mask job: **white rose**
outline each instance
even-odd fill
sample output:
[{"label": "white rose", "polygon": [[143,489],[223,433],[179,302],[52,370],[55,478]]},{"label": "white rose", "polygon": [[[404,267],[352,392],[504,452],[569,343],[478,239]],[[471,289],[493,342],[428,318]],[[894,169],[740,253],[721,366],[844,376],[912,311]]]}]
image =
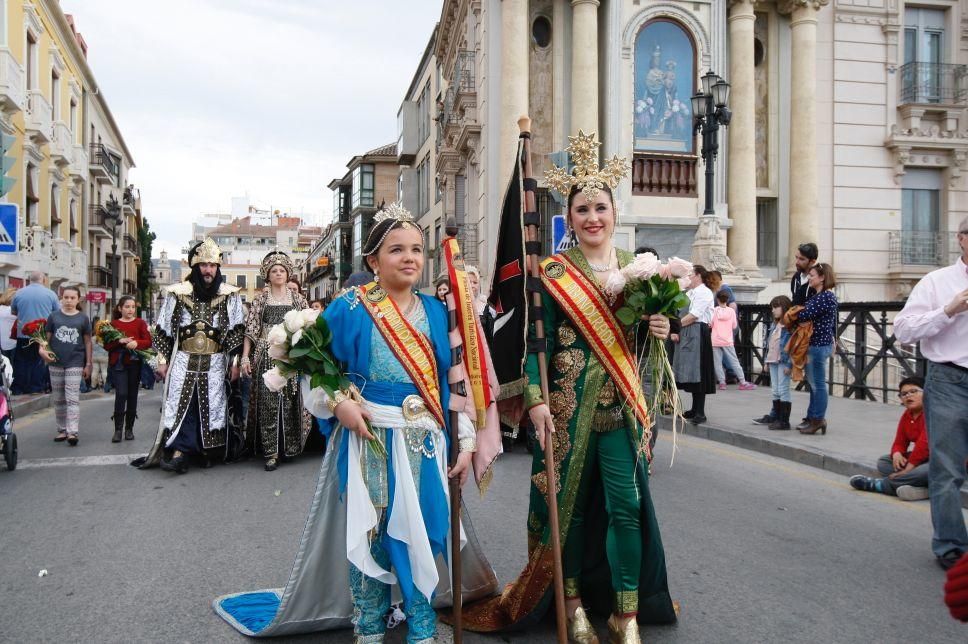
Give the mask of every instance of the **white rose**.
[{"label": "white rose", "polygon": [[287,382],[287,378],[281,373],[278,367],[274,367],[263,374],[263,379],[266,386],[270,391],[277,392],[284,388]]},{"label": "white rose", "polygon": [[289,344],[273,344],[268,347],[267,353],[270,357],[281,361],[288,362]]},{"label": "white rose", "polygon": [[304,309],[300,312],[304,329],[312,326],[315,324],[320,312],[310,308],[308,309]]},{"label": "white rose", "polygon": [[272,327],[267,335],[267,340],[270,345],[284,345],[288,343],[288,334],[284,325],[282,324],[277,324]]},{"label": "white rose", "polygon": [[305,332],[301,329],[295,332],[292,337],[291,343],[294,348],[298,344],[304,333]]},{"label": "white rose", "polygon": [[319,418],[328,418],[332,416],[326,404],[328,397],[323,387],[310,388],[310,379],[307,375],[300,378],[300,386],[304,408],[313,416]]},{"label": "white rose", "polygon": [[286,330],[290,333],[294,333],[302,328],[303,324],[300,310],[291,310],[284,315],[284,323]]},{"label": "white rose", "polygon": [[657,273],[660,265],[659,259],[652,253],[644,253],[636,256],[634,260],[621,271],[627,279],[632,279],[647,280]]},{"label": "white rose", "polygon": [[622,292],[627,282],[627,278],[623,275],[621,271],[613,270],[609,274],[604,286],[604,287],[611,295],[617,295]]}]

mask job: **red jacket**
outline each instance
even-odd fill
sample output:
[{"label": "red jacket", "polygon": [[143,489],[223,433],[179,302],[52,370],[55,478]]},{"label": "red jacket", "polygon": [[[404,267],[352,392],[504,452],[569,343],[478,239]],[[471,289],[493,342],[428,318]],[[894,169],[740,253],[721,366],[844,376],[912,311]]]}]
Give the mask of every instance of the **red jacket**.
[{"label": "red jacket", "polygon": [[[929,460],[929,450],[924,411],[919,414],[917,418],[913,417],[909,410],[905,410],[899,421],[895,439],[891,449],[891,455],[898,452],[907,456],[909,463],[916,466]],[[914,443],[914,448],[908,453],[910,443]]]},{"label": "red jacket", "polygon": [[[146,323],[142,318],[137,317],[129,322],[125,322],[120,319],[112,320],[110,324],[129,338],[137,341],[137,349],[149,349],[152,344],[152,339]],[[129,366],[132,362],[132,353],[123,350],[125,347],[119,342],[110,342],[105,345],[105,349],[109,352],[109,365],[114,366],[123,354],[123,364]]]}]

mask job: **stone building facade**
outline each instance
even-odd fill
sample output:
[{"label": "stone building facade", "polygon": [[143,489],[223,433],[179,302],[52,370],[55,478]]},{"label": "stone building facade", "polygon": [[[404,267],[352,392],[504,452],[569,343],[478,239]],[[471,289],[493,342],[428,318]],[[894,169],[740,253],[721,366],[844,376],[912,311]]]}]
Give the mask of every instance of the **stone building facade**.
[{"label": "stone building facade", "polygon": [[[465,222],[477,224],[476,255],[486,274],[491,272],[501,202],[512,163],[519,114],[532,116],[534,166],[540,176],[579,128],[598,132],[604,154],[628,157],[633,170],[615,193],[619,216],[616,244],[630,249],[647,243],[664,254],[691,257],[723,271],[742,299],[759,302],[786,290],[796,245],[814,240],[840,277],[839,295],[848,300],[890,300],[903,297],[922,274],[951,260],[951,232],[968,212],[968,73],[968,0],[696,0],[688,3],[657,0],[444,0],[432,54],[421,62],[424,77],[433,78],[426,65],[437,65],[437,137],[434,152],[444,202],[439,218],[460,214]],[[709,69],[729,81],[732,120],[721,139],[713,190],[716,218],[702,218],[705,192],[699,137],[693,136],[691,100]],[[562,211],[555,194],[541,190],[538,204],[545,218]],[[411,90],[402,109],[416,99]]]}]

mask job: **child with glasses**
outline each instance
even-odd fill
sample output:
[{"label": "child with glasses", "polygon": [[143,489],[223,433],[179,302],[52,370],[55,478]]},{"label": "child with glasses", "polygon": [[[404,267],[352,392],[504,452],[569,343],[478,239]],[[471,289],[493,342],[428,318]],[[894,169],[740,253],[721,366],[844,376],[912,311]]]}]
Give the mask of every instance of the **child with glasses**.
[{"label": "child with glasses", "polygon": [[928,499],[928,470],[929,448],[923,408],[923,393],[924,381],[922,377],[912,376],[901,380],[898,397],[905,409],[900,419],[891,452],[878,460],[877,467],[883,478],[874,478],[862,475],[856,475],[850,478],[850,485],[856,489],[893,495],[907,501]]}]

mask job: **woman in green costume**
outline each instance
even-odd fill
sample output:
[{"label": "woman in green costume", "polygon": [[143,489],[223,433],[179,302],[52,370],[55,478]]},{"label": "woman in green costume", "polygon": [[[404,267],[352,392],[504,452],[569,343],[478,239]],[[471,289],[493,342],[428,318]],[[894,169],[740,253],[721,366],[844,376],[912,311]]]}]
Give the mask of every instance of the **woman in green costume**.
[{"label": "woman in green costume", "polygon": [[[611,189],[619,178],[599,172],[595,153],[594,172],[576,170],[568,194],[568,222],[579,245],[542,263],[543,315],[548,347],[549,401],[542,396],[536,355],[530,355],[526,365],[529,384],[524,395],[539,442],[553,440],[569,640],[586,644],[599,642],[584,609],[610,615],[608,626],[610,642],[640,642],[637,622],[664,624],[676,621],[676,610],[669,596],[663,549],[648,484],[648,458],[638,449],[649,426],[642,423],[641,387],[628,344],[631,339],[613,316],[620,302],[610,297],[604,287],[610,276],[635,258],[631,253],[613,248],[612,241],[616,217]],[[498,598],[464,608],[465,628],[478,631],[494,631],[525,627],[539,620],[553,603],[552,554],[546,498],[547,480],[543,451],[534,450],[527,532],[529,560],[524,572]],[[663,339],[669,335],[669,319],[652,315],[647,330]],[[591,189],[581,178],[590,176],[602,181]]]}]

